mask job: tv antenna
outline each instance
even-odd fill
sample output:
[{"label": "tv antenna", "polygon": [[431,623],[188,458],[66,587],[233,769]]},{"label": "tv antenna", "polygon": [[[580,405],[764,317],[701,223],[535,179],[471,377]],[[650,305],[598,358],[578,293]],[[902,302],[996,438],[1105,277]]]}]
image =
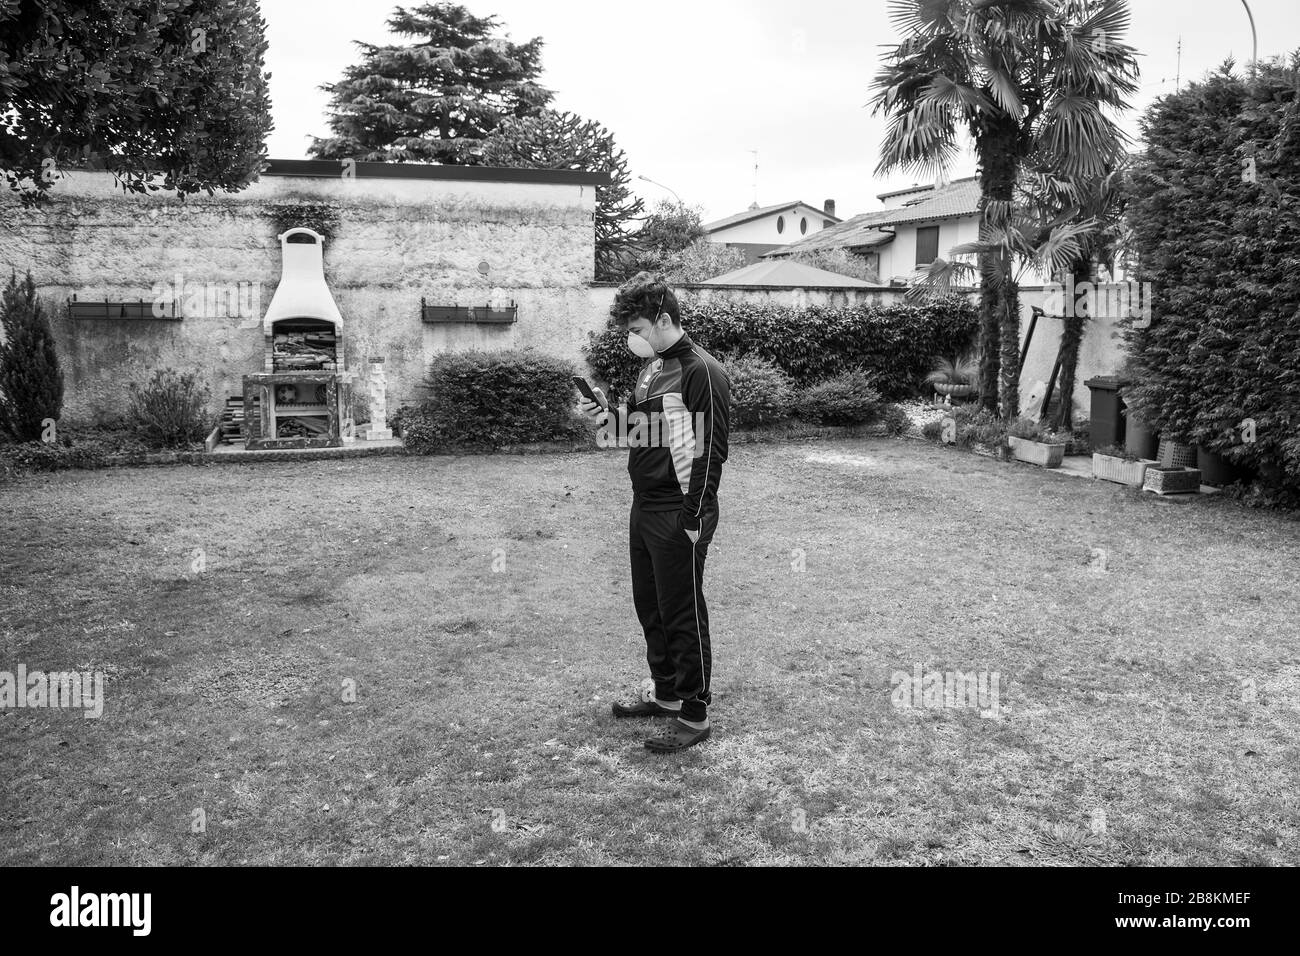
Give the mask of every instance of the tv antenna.
[{"label": "tv antenna", "polygon": [[754,156],[753,179],[753,201],[751,209],[755,209],[759,208],[758,201],[758,149],[749,150]]}]

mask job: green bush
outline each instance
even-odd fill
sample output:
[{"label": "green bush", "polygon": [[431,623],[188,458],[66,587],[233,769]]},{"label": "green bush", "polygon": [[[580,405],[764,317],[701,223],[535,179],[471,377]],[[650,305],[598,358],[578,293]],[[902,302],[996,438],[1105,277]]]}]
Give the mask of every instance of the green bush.
[{"label": "green bush", "polygon": [[[1135,383],[1125,388],[1125,403],[1151,428],[1222,454],[1228,460],[1258,470],[1262,484],[1250,500],[1283,502],[1300,497],[1300,277],[1296,252],[1300,245],[1300,70],[1294,57],[1289,64],[1260,63],[1255,78],[1233,75],[1230,66],[1155,103],[1142,119],[1143,137],[1150,146],[1135,167],[1127,188],[1136,279],[1150,283],[1153,302],[1149,323],[1130,323],[1126,333]],[[1255,441],[1243,441],[1246,420],[1254,422]]]},{"label": "green bush", "polygon": [[408,449],[426,453],[440,447],[489,449],[500,445],[572,440],[586,433],[584,422],[576,413],[578,397],[571,381],[573,370],[571,364],[528,348],[488,352],[477,350],[443,354],[432,362],[424,385],[429,397],[417,410],[402,415],[403,438]]},{"label": "green bush", "polygon": [[1008,437],[1014,437],[1036,442],[1054,444],[1067,444],[1071,442],[1073,436],[1068,432],[1055,432],[1048,425],[1022,417],[1018,417],[1005,432]]},{"label": "green bush", "polygon": [[894,404],[886,405],[880,417],[886,429],[887,433],[893,437],[899,437],[908,433],[912,427],[911,419],[902,408]]},{"label": "green bush", "polygon": [[173,448],[204,441],[217,422],[207,411],[210,394],[208,386],[200,384],[195,372],[178,373],[171,369],[157,369],[144,387],[132,382],[129,386],[130,395],[125,418],[131,429],[140,439],[153,448]]},{"label": "green bush", "polygon": [[51,326],[29,272],[21,284],[13,274],[0,296],[0,369],[0,433],[18,442],[36,441],[42,438],[47,419],[57,421],[61,413],[63,397],[63,381]]},{"label": "green bush", "polygon": [[[892,401],[919,395],[934,355],[961,354],[972,346],[978,323],[978,310],[967,298],[955,296],[921,303],[836,309],[816,307],[801,310],[718,301],[706,303],[682,302],[683,326],[694,341],[720,359],[750,353],[779,365],[797,387],[805,387],[854,369],[864,370],[885,399]],[[612,326],[591,335],[585,351],[596,380],[609,384],[613,395],[629,395],[643,362],[626,348],[626,329]]]},{"label": "green bush", "polygon": [[795,391],[787,376],[774,363],[752,356],[741,356],[723,361],[730,385],[731,409],[731,421],[734,426],[749,427],[774,423],[792,416]]},{"label": "green bush", "polygon": [[883,402],[879,392],[874,388],[868,375],[860,370],[846,372],[808,387],[800,393],[797,403],[797,414],[804,420],[824,425],[849,425],[872,424],[883,412]]},{"label": "green bush", "polygon": [[957,445],[968,447],[974,444],[990,445],[995,447],[1004,445],[1007,434],[1007,424],[992,411],[981,408],[972,412],[968,407],[962,409],[962,413],[957,418]]}]

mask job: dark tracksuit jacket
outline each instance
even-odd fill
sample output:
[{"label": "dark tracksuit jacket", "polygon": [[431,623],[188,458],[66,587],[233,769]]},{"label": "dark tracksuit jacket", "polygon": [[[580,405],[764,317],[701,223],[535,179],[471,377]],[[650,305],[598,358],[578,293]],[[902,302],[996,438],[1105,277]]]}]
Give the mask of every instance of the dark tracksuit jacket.
[{"label": "dark tracksuit jacket", "polygon": [[[682,700],[682,718],[694,721],[704,720],[709,702],[712,661],[707,608],[702,589],[704,563],[718,520],[717,492],[728,451],[730,384],[721,364],[684,334],[675,344],[644,365],[631,398],[617,413],[626,419],[630,447],[628,466],[634,493],[629,526],[630,552],[634,605],[646,637],[648,663],[659,700]],[[635,425],[641,412],[658,426],[643,429],[648,442],[638,446]],[[701,531],[694,546],[684,529]]]}]

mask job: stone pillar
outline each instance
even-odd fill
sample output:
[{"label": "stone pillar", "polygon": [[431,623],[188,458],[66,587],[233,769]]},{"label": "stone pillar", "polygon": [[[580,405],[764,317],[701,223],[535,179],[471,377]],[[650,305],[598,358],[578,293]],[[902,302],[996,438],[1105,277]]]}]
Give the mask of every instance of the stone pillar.
[{"label": "stone pillar", "polygon": [[371,424],[367,434],[367,440],[391,440],[394,433],[387,427],[386,400],[386,382],[382,357],[370,357],[370,366],[369,387]]}]

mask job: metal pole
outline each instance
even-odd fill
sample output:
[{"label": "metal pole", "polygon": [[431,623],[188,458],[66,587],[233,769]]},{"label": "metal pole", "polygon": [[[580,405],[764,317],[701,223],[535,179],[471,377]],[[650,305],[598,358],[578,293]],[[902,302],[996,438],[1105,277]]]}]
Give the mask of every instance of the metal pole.
[{"label": "metal pole", "polygon": [[672,193],[677,199],[679,205],[685,205],[680,196],[673,190],[669,187],[650,178],[644,175],[640,175],[636,178],[643,181],[649,182],[667,190]]}]

